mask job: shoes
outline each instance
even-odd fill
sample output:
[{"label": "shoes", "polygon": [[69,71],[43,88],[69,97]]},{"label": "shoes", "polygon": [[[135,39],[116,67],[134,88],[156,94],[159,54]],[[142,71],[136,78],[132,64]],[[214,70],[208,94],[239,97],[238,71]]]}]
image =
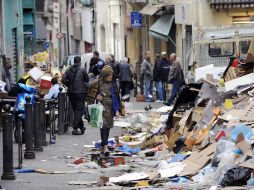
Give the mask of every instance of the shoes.
[{"label": "shoes", "polygon": [[82,135],[82,132],[81,132],[76,129],[75,128],[72,132],[72,135]]},{"label": "shoes", "polygon": [[163,100],[157,100],[154,102],[159,103],[163,102]]},{"label": "shoes", "polygon": [[164,101],[163,104],[167,106],[168,106],[172,105],[170,104],[166,101]]},{"label": "shoes", "polygon": [[80,129],[82,135],[85,133],[86,129],[87,128],[83,127],[81,128]]},{"label": "shoes", "polygon": [[105,157],[109,156],[109,151],[107,145],[106,145],[100,148],[100,157],[104,157],[107,156]]}]

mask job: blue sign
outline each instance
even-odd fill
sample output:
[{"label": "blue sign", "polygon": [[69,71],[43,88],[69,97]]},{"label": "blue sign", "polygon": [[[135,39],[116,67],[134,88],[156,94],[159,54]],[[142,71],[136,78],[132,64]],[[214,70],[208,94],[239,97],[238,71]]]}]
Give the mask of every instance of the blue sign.
[{"label": "blue sign", "polygon": [[50,43],[48,42],[44,42],[43,45],[44,49],[48,49],[50,45]]},{"label": "blue sign", "polygon": [[141,14],[138,12],[131,12],[131,26],[134,27],[142,27],[142,14]]}]

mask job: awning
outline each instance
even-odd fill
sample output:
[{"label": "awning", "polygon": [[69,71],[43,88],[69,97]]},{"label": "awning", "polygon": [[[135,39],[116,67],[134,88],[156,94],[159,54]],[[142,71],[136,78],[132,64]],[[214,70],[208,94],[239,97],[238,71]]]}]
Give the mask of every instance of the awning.
[{"label": "awning", "polygon": [[166,14],[164,15],[162,15],[149,29],[149,35],[166,40],[170,39],[169,38],[169,33],[172,26],[172,24],[174,20],[175,16],[174,15]]},{"label": "awning", "polygon": [[155,5],[147,4],[144,8],[139,11],[139,13],[146,15],[147,15],[151,16],[155,14],[162,9],[163,6],[165,6],[165,3],[164,5],[162,4]]},{"label": "awning", "polygon": [[23,24],[26,25],[33,25],[34,23],[33,16],[32,12],[24,12],[23,15]]},{"label": "awning", "polygon": [[237,8],[253,8],[254,6],[254,0],[246,0],[248,1],[240,0],[233,0],[235,1],[229,0],[211,0],[210,6],[212,7],[210,8],[220,9]]}]

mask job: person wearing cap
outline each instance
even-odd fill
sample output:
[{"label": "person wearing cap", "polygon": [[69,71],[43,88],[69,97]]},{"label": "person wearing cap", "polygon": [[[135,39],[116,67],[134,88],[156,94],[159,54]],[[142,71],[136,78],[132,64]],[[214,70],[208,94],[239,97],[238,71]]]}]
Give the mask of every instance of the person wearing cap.
[{"label": "person wearing cap", "polygon": [[145,58],[142,63],[141,66],[141,73],[144,77],[144,89],[145,101],[148,102],[152,102],[153,100],[153,95],[152,97],[153,91],[152,93],[153,83],[153,66],[151,62],[150,56],[150,52],[148,50],[145,54]]},{"label": "person wearing cap", "polygon": [[108,147],[107,147],[110,129],[113,127],[113,119],[117,112],[119,112],[120,114],[121,109],[121,103],[118,89],[116,84],[112,81],[113,75],[113,71],[111,67],[107,65],[105,65],[102,70],[101,75],[101,77],[95,80],[92,85],[88,92],[87,99],[88,106],[89,105],[93,104],[97,101],[98,101],[102,104],[104,108],[103,113],[103,125],[100,129],[101,141],[101,151],[100,149],[101,156],[107,156],[109,153]]},{"label": "person wearing cap", "polygon": [[161,84],[158,85],[162,88],[161,89],[163,95],[163,99],[164,101],[166,97],[165,96],[166,92],[165,94],[165,88],[167,81],[168,83],[168,78],[170,70],[170,64],[167,58],[167,54],[164,50],[162,53],[161,51],[161,59],[159,72],[160,74],[160,78]]},{"label": "person wearing cap", "polygon": [[91,72],[96,76],[100,74],[102,69],[105,65],[105,64],[104,60],[100,59],[99,53],[98,51],[94,51],[93,54],[93,56],[90,61],[90,72]]}]

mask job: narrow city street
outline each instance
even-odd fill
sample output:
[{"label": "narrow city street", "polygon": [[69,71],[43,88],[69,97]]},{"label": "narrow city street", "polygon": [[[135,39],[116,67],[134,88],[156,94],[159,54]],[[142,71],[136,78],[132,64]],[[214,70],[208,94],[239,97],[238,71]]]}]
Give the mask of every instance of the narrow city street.
[{"label": "narrow city street", "polygon": [[254,189],[254,0],[0,0],[0,190],[83,190],[87,189],[104,190],[185,190],[189,189],[230,190],[241,190]]},{"label": "narrow city street", "polygon": [[[0,184],[3,189],[10,190],[46,190],[44,189],[65,190],[100,189],[100,176],[115,177],[121,175],[121,174],[140,170],[140,167],[135,168],[135,164],[126,163],[125,165],[117,166],[111,166],[104,169],[91,161],[91,153],[98,153],[98,149],[94,151],[90,148],[85,148],[84,145],[93,145],[93,142],[96,142],[100,140],[99,129],[90,127],[88,126],[84,135],[76,136],[71,135],[71,127],[66,134],[56,137],[56,143],[43,147],[43,152],[36,152],[36,158],[32,160],[24,159],[23,162],[23,170],[41,170],[45,172],[52,172],[52,174],[44,174],[36,172],[22,173],[16,173],[16,181],[9,181],[1,180]],[[88,167],[78,168],[70,166],[74,160],[78,159],[83,157]],[[121,127],[114,127],[109,136],[113,138],[121,135]],[[144,107],[150,104],[144,102],[138,103],[133,101],[135,110],[144,110]],[[18,148],[16,143],[14,143],[14,167],[18,165]],[[68,185],[70,181],[76,182],[85,183],[88,185]],[[160,103],[151,103],[152,108],[158,108],[163,105]],[[138,160],[136,156],[132,158],[132,157],[125,156],[126,160]],[[2,152],[2,133],[1,131],[0,146],[0,152]],[[111,186],[106,189],[120,189],[113,186]],[[0,165],[0,171],[2,171],[2,165]],[[2,153],[0,162],[2,164]],[[47,134],[47,138],[49,138],[49,134]],[[83,172],[79,174],[77,171]]]}]

